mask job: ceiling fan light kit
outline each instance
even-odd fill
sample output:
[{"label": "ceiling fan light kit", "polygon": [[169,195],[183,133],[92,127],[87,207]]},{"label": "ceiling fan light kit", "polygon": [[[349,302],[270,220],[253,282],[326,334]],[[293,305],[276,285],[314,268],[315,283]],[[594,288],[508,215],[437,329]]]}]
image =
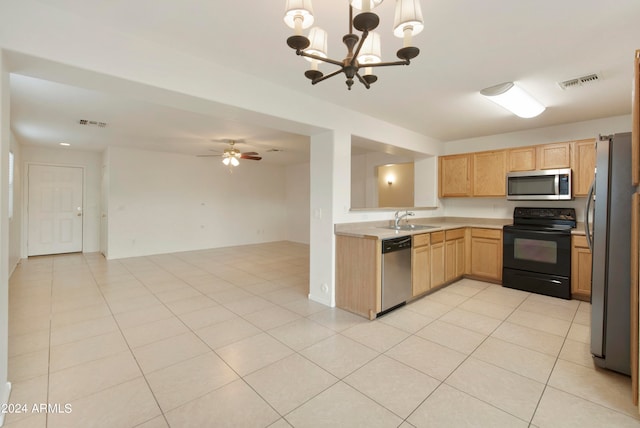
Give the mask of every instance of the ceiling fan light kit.
[{"label": "ceiling fan light kit", "polygon": [[222,163],[230,168],[238,166],[240,164],[239,160],[241,159],[254,160],[258,161],[263,158],[256,152],[240,152],[235,146],[237,141],[233,140],[227,140],[223,142],[226,142],[231,147],[224,149],[223,154],[216,154],[198,155],[198,157],[215,157],[219,156],[222,157]]},{"label": "ceiling fan light kit", "polygon": [[[384,0],[351,0],[349,6],[349,31],[342,39],[347,48],[347,56],[342,60],[335,60],[328,57],[327,50],[327,33],[319,27],[312,27],[308,37],[302,32],[313,25],[314,21],[311,0],[286,0],[284,20],[286,25],[294,30],[294,34],[287,39],[288,46],[295,50],[297,55],[305,57],[312,65],[304,74],[314,85],[341,73],[345,73],[347,86],[350,91],[355,78],[368,89],[378,78],[373,73],[373,67],[409,65],[411,60],[419,55],[419,49],[412,45],[412,37],[422,31],[424,27],[421,9],[419,0],[396,0],[395,16],[393,30],[394,35],[403,39],[403,47],[396,54],[400,61],[383,62],[381,58],[381,50],[380,35],[373,32],[379,24],[379,16],[371,11]],[[317,68],[320,63],[329,63],[339,67],[336,71],[325,75]],[[362,33],[360,37],[352,32],[354,28]],[[360,11],[354,18],[353,14],[354,8]],[[363,67],[365,72],[359,73]]]}]

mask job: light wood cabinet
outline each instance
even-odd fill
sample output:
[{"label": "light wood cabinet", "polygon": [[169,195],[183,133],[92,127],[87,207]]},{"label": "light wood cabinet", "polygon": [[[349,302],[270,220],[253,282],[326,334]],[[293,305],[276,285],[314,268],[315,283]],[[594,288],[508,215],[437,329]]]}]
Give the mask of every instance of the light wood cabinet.
[{"label": "light wood cabinet", "polygon": [[502,277],[502,231],[498,229],[471,228],[471,259],[470,274],[475,277],[485,279],[496,281],[501,281]]},{"label": "light wood cabinet", "polygon": [[563,142],[508,149],[443,156],[439,158],[439,197],[501,197],[506,195],[506,172],[574,168],[573,190],[575,196],[586,196],[591,180],[595,166],[595,151],[591,151],[590,144],[595,144],[595,140],[583,140],[575,142]]},{"label": "light wood cabinet", "polygon": [[446,257],[444,237],[444,231],[431,233],[431,246],[430,244],[431,252],[431,273],[430,277],[431,283],[430,285],[432,289],[445,283],[445,263]]},{"label": "light wood cabinet", "polygon": [[498,197],[506,195],[505,189],[507,166],[507,156],[508,152],[505,150],[472,153],[473,178],[472,183],[473,183],[472,196]]},{"label": "light wood cabinet", "polygon": [[508,154],[509,160],[508,169],[510,172],[527,171],[536,170],[536,151],[537,151],[535,147],[522,147],[524,148],[519,148],[509,149]]},{"label": "light wood cabinet", "polygon": [[412,296],[414,297],[424,293],[430,289],[431,279],[430,265],[431,261],[430,236],[428,234],[413,235],[412,248]]},{"label": "light wood cabinet", "polygon": [[381,309],[381,241],[374,238],[363,238],[337,235],[336,240],[336,286],[335,295],[337,307],[366,317],[373,320]]},{"label": "light wood cabinet", "polygon": [[459,155],[444,156],[439,158],[439,197],[460,197],[471,196],[472,192],[471,183],[471,174],[472,170],[471,161],[471,156],[467,154]]},{"label": "light wood cabinet", "polygon": [[538,150],[537,157],[537,169],[550,169],[571,168],[571,157],[570,142],[564,142],[562,143],[556,143],[537,146]]},{"label": "light wood cabinet", "polygon": [[579,235],[572,235],[572,242],[571,279],[571,293],[573,298],[589,301],[591,294],[591,278],[592,256],[591,252],[588,247],[586,237]]},{"label": "light wood cabinet", "polygon": [[587,196],[590,186],[593,180],[596,163],[595,139],[591,139],[587,140],[582,140],[574,142],[573,155],[573,180],[572,187],[574,196]]},{"label": "light wood cabinet", "polygon": [[461,228],[459,229],[447,230],[445,233],[445,281],[447,282],[452,281],[463,276],[465,269],[465,229]]}]

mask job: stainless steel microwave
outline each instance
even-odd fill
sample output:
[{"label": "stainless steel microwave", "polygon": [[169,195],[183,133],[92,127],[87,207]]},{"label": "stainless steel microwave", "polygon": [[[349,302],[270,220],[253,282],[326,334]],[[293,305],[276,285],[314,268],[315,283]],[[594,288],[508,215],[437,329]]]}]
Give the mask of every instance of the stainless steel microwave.
[{"label": "stainless steel microwave", "polygon": [[542,170],[519,172],[511,172],[507,173],[506,181],[507,199],[512,200],[572,200],[572,189],[571,168],[566,169]]}]

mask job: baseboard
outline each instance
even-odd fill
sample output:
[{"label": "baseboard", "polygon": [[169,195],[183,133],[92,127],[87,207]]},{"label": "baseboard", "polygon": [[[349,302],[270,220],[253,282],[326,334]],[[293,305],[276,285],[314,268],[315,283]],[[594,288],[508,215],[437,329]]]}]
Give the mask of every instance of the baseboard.
[{"label": "baseboard", "polygon": [[[2,390],[0,394],[0,406],[5,407],[3,406],[9,403],[9,401],[11,390],[11,383],[7,381],[4,387],[2,387]],[[7,414],[3,412],[0,412],[0,427],[2,427],[4,423],[5,414]]]},{"label": "baseboard", "polygon": [[308,299],[317,303],[319,303],[329,307],[333,307],[330,301],[326,299],[322,299],[315,296],[311,294],[308,294]]}]

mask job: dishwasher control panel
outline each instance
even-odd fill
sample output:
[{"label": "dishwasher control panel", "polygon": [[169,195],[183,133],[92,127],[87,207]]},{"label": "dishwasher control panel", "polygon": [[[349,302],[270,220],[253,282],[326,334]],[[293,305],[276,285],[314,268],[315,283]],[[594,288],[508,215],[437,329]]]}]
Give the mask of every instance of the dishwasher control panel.
[{"label": "dishwasher control panel", "polygon": [[411,248],[411,243],[412,241],[411,236],[407,236],[403,237],[389,239],[382,240],[382,252],[383,254],[404,249]]}]

